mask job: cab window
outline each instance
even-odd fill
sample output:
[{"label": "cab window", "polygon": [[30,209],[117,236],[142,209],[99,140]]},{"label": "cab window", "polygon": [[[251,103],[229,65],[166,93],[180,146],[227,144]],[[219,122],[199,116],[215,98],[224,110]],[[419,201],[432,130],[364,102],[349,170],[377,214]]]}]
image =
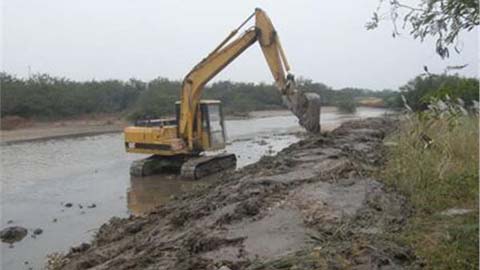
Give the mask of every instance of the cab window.
[{"label": "cab window", "polygon": [[214,147],[219,146],[223,146],[225,143],[225,137],[223,127],[223,121],[220,106],[219,104],[209,104],[208,107],[209,122],[210,130],[210,138],[211,146]]}]

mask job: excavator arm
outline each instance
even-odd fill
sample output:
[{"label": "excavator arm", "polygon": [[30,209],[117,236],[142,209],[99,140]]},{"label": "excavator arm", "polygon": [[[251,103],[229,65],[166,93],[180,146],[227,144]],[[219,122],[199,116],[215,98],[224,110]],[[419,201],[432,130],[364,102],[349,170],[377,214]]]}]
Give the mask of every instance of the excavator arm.
[{"label": "excavator arm", "polygon": [[[190,71],[185,78],[182,85],[179,126],[179,131],[180,137],[184,138],[188,144],[189,148],[193,149],[195,115],[205,84],[221,71],[231,62],[254,43],[258,40],[277,87],[281,92],[283,100],[286,104],[299,119],[301,125],[311,132],[319,132],[320,128],[319,123],[319,115],[320,105],[318,96],[309,96],[295,89],[293,76],[287,75],[290,68],[273,25],[265,12],[257,8],[254,13],[247,18],[239,27],[234,30],[205,58]],[[230,42],[229,42],[238,32],[254,15],[256,22],[255,27],[247,29],[241,36]]]}]

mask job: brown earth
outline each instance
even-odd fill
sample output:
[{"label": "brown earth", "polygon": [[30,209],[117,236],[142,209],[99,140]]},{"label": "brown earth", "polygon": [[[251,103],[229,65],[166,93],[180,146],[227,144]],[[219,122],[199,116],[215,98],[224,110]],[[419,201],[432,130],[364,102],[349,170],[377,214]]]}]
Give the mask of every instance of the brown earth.
[{"label": "brown earth", "polygon": [[411,210],[403,197],[386,189],[373,175],[383,162],[383,137],[396,126],[393,120],[374,118],[365,120],[348,122],[331,132],[308,138],[285,149],[273,157],[264,157],[258,162],[235,172],[228,172],[214,176],[214,182],[176,199],[145,216],[124,219],[113,218],[99,229],[92,243],[73,248],[64,256],[56,256],[50,263],[50,269],[218,269],[307,269],[409,269],[417,267],[416,259],[410,249],[389,240],[388,235],[401,230]]}]

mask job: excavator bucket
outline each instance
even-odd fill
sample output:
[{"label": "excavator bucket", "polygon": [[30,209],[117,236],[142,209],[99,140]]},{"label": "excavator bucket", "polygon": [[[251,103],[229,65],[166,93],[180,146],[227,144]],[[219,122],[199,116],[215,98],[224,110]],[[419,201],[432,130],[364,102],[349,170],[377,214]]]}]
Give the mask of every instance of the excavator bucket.
[{"label": "excavator bucket", "polygon": [[320,122],[320,109],[321,111],[320,96],[315,93],[305,93],[306,104],[306,108],[304,113],[299,117],[299,121],[300,125],[304,127],[308,131],[312,133],[318,133],[321,131]]},{"label": "excavator bucket", "polygon": [[303,127],[309,132],[314,133],[318,133],[321,131],[320,122],[321,101],[319,95],[315,93],[309,92],[306,93],[302,91],[294,89],[289,95],[283,95],[283,100],[284,104],[288,107],[299,120],[299,124]]}]

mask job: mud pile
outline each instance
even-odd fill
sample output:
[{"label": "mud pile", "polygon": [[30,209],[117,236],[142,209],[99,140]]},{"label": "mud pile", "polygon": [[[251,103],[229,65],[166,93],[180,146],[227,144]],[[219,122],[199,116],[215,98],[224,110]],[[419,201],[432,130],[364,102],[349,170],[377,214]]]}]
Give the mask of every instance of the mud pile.
[{"label": "mud pile", "polygon": [[262,158],[259,162],[235,172],[230,172],[215,176],[216,180],[212,184],[176,199],[145,216],[125,219],[114,218],[100,228],[93,242],[73,248],[67,255],[56,260],[56,265],[63,269],[251,269],[398,269],[414,266],[415,259],[410,250],[389,241],[386,235],[397,232],[405,223],[409,210],[403,197],[388,191],[371,176],[383,162],[383,138],[395,126],[392,120],[376,118],[345,123],[333,132],[308,138],[283,150],[276,156]]}]

